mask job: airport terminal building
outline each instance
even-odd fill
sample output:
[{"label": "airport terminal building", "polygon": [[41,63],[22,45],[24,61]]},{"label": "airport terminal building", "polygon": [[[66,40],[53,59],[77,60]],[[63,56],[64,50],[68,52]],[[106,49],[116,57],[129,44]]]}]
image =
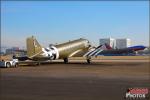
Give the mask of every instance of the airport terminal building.
[{"label": "airport terminal building", "polygon": [[118,39],[110,38],[102,38],[100,39],[99,40],[99,45],[102,45],[106,43],[112,47],[113,49],[117,49],[115,48],[119,49],[126,48],[130,46],[131,46],[131,40],[127,38]]},{"label": "airport terminal building", "polygon": [[116,39],[110,38],[103,38],[99,40],[99,44],[102,45],[104,45],[106,43],[112,47],[113,48],[114,48],[116,47],[115,43],[116,45],[115,40]]},{"label": "airport terminal building", "polygon": [[123,38],[125,39],[116,39],[116,48],[120,49],[129,47],[130,45],[131,47],[131,40],[127,38]]}]

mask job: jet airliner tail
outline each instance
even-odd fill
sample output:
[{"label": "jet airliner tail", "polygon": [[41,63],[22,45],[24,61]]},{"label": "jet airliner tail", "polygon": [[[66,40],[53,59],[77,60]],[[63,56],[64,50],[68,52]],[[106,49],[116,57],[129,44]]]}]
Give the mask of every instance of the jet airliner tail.
[{"label": "jet airliner tail", "polygon": [[112,48],[109,44],[105,43],[106,48],[108,49],[112,49]]}]

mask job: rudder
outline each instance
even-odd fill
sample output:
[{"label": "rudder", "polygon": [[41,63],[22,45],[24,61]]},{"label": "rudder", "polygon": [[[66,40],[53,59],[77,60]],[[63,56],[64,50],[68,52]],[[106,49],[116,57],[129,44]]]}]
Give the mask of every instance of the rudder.
[{"label": "rudder", "polygon": [[27,38],[26,42],[27,48],[27,56],[30,58],[34,57],[36,55],[42,51],[42,47],[41,46],[35,38],[34,36]]}]

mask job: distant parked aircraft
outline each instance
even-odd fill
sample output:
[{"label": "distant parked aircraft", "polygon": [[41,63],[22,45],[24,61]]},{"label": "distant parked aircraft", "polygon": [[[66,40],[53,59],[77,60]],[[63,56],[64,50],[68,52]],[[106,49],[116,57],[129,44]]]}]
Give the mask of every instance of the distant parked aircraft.
[{"label": "distant parked aircraft", "polygon": [[133,46],[126,48],[118,49],[114,49],[109,46],[111,45],[105,44],[104,44],[106,48],[106,49],[102,51],[97,55],[102,55],[106,56],[111,55],[117,56],[118,55],[131,55],[135,54],[135,52],[140,50],[144,50],[146,47],[141,45],[137,46]]}]

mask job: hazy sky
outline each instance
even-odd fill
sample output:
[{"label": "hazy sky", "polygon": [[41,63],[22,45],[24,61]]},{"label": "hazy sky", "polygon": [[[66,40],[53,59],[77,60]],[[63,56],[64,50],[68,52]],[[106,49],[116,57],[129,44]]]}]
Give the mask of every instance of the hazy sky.
[{"label": "hazy sky", "polygon": [[51,43],[61,43],[70,40],[76,39],[82,37],[90,40],[91,44],[98,45],[100,38],[110,38],[108,37],[117,38],[130,38],[132,41],[132,45],[149,45],[149,5],[148,1],[121,1],[123,2],[115,1],[105,1],[107,2],[101,1],[61,1],[23,1],[3,1],[1,5],[1,41],[2,45],[9,46],[16,46],[25,47],[25,39],[30,36],[35,35],[38,40],[41,44],[45,46]]}]

